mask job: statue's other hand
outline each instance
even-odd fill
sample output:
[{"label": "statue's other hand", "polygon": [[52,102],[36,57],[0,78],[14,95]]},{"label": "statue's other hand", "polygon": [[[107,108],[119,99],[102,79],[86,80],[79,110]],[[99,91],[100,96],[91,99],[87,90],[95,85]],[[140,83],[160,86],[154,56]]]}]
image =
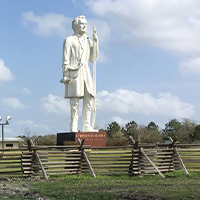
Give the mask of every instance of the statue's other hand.
[{"label": "statue's other hand", "polygon": [[96,43],[98,41],[98,37],[96,32],[94,33],[93,34],[93,38]]},{"label": "statue's other hand", "polygon": [[71,82],[71,79],[68,77],[63,77],[64,84],[65,83]]},{"label": "statue's other hand", "polygon": [[71,79],[67,77],[62,77],[64,78],[60,80],[60,82],[66,84],[72,81],[71,80]]}]

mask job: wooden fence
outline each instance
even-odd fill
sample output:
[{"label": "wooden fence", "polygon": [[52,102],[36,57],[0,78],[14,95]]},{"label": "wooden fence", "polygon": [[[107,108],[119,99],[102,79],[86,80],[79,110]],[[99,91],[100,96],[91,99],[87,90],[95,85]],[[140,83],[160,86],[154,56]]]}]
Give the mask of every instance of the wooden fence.
[{"label": "wooden fence", "polygon": [[69,146],[35,146],[30,143],[26,148],[20,149],[0,150],[0,176],[24,177],[25,176],[43,176],[47,179],[53,175],[72,174],[89,173],[94,177],[99,174],[111,175],[126,174],[134,176],[137,175],[151,175],[158,173],[164,178],[164,173],[176,170],[184,170],[187,175],[189,170],[200,171],[200,144],[196,145],[159,144],[155,145],[149,145],[135,144],[128,146],[115,147],[93,148],[83,145],[83,140],[79,145]]},{"label": "wooden fence", "polygon": [[30,176],[31,174],[31,170],[33,158],[33,152],[28,150],[29,149],[13,149],[9,150],[7,149],[3,151],[1,149],[0,152],[0,175],[7,176],[14,176],[18,177],[23,176]]}]

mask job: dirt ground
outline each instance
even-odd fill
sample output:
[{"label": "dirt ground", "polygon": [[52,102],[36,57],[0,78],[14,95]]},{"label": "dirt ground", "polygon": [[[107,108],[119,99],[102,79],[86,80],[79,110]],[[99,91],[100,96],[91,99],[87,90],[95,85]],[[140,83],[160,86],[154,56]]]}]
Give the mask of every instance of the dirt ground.
[{"label": "dirt ground", "polygon": [[28,199],[45,200],[51,200],[50,198],[42,197],[38,194],[40,193],[31,193],[29,188],[30,186],[30,184],[29,183],[33,181],[42,181],[31,178],[26,179],[14,178],[0,178],[0,197],[4,199],[16,198],[17,199]]}]

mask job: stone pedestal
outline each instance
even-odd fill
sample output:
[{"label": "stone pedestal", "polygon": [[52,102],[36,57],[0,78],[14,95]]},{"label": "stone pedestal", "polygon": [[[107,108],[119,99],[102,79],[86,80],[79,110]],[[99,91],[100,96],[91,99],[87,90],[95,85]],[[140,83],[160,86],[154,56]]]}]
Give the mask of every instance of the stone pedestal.
[{"label": "stone pedestal", "polygon": [[105,147],[106,145],[106,132],[102,132],[104,131],[100,132],[71,132],[57,133],[57,145],[63,145],[68,143],[68,144],[77,142],[78,138],[81,140],[85,139],[84,145],[90,145],[92,147]]}]

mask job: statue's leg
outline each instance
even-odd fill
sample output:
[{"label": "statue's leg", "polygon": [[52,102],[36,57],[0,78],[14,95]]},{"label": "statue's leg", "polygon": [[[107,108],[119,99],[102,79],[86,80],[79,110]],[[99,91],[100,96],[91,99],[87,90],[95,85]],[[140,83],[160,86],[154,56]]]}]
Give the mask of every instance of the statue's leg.
[{"label": "statue's leg", "polygon": [[97,130],[93,129],[91,126],[91,114],[92,106],[93,98],[91,94],[89,94],[85,86],[85,90],[83,100],[82,117],[82,131],[87,132],[97,132]]},{"label": "statue's leg", "polygon": [[72,132],[78,132],[78,123],[79,107],[79,98],[70,98],[70,102],[71,112],[70,111],[71,115],[70,130]]}]

